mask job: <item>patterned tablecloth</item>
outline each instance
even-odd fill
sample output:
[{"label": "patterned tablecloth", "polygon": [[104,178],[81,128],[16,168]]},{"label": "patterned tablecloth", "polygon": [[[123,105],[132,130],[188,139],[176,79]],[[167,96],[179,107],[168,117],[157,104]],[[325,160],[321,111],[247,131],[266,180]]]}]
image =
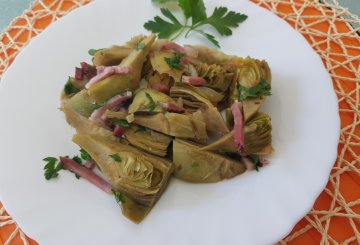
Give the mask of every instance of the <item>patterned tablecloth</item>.
[{"label": "patterned tablecloth", "polygon": [[[283,244],[360,244],[360,88],[360,20],[346,9],[341,7],[336,0],[252,0],[257,4],[273,12],[285,20],[305,37],[312,47],[321,57],[333,81],[333,85],[338,98],[341,121],[341,136],[338,148],[338,158],[332,170],[327,186],[316,201],[311,211],[293,228],[292,232],[278,243]],[[11,64],[15,57],[28,42],[53,22],[65,15],[72,10],[88,3],[91,0],[35,0],[22,16],[14,20],[0,37],[0,77]],[[38,244],[25,235],[0,203],[0,244]],[[356,28],[352,28],[350,24],[355,24]]]}]

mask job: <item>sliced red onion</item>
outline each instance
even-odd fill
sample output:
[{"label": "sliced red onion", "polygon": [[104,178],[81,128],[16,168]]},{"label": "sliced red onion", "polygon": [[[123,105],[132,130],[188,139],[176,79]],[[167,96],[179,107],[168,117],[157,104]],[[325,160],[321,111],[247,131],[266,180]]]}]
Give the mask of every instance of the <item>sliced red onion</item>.
[{"label": "sliced red onion", "polygon": [[239,102],[235,102],[231,107],[232,115],[233,113],[234,123],[234,140],[237,147],[237,149],[240,153],[243,152],[244,146],[244,121],[242,112],[241,108],[241,104]]},{"label": "sliced red onion", "polygon": [[81,81],[84,79],[83,70],[81,68],[75,67],[75,79]]},{"label": "sliced red onion", "polygon": [[170,50],[174,51],[185,54],[186,52],[185,48],[182,46],[173,42],[169,42],[165,44],[160,47],[160,50],[165,50],[163,51]]},{"label": "sliced red onion", "polygon": [[188,65],[190,63],[188,59],[184,56],[180,58],[180,63],[183,65]]},{"label": "sliced red onion", "polygon": [[163,93],[168,94],[169,94],[170,90],[169,86],[164,84],[156,83],[157,84],[153,84],[152,83],[151,88]]},{"label": "sliced red onion", "polygon": [[112,194],[112,186],[106,181],[87,168],[78,164],[78,163],[71,159],[64,157],[60,157],[60,159],[63,165],[63,168],[72,172],[87,180],[91,183],[95,185],[104,191],[110,194]]},{"label": "sliced red onion", "polygon": [[185,83],[195,86],[199,86],[205,84],[207,82],[204,78],[200,77],[188,76],[182,76],[182,82]]},{"label": "sliced red onion", "polygon": [[120,137],[118,138],[122,137],[125,132],[125,129],[122,127],[118,125],[116,125],[114,131],[113,130],[113,135],[116,137]]},{"label": "sliced red onion", "polygon": [[163,107],[166,111],[171,112],[175,112],[180,113],[184,112],[184,108],[181,107],[174,103],[163,103]]},{"label": "sliced red onion", "polygon": [[81,62],[80,65],[81,63],[81,68],[83,73],[86,78],[90,80],[91,79],[95,76],[97,75],[97,69],[93,66],[85,62]]},{"label": "sliced red onion", "polygon": [[132,68],[123,66],[111,66],[103,68],[104,67],[102,67],[98,69],[98,74],[91,79],[86,85],[87,90],[88,89],[93,85],[101,81],[110,76],[118,74],[129,74],[132,72]]}]

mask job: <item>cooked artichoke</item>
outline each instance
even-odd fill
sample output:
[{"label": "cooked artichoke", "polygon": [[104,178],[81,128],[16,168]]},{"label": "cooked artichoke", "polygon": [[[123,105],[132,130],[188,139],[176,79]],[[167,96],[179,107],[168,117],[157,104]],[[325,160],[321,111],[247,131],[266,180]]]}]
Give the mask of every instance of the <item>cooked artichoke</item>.
[{"label": "cooked artichoke", "polygon": [[[87,151],[96,162],[103,173],[110,181],[114,190],[129,196],[137,203],[145,206],[152,207],[159,198],[166,186],[169,178],[172,172],[172,163],[163,158],[155,157],[130,146],[109,140],[103,137],[95,135],[86,135],[76,134],[73,138],[74,142]],[[115,160],[111,157],[117,155],[119,160]]]},{"label": "cooked artichoke", "polygon": [[197,63],[199,64],[194,64],[197,71],[199,77],[204,77],[207,81],[207,82],[204,86],[212,88],[218,91],[225,92],[228,88],[231,82],[231,80],[233,76],[233,74],[226,71],[222,66],[215,64],[210,65],[206,63]]},{"label": "cooked artichoke", "polygon": [[104,101],[108,99],[117,94],[123,93],[128,90],[134,90],[138,87],[140,83],[141,71],[144,63],[156,36],[154,35],[150,35],[142,42],[145,47],[139,50],[135,49],[120,63],[120,66],[124,66],[132,68],[132,73],[128,74],[124,74],[114,75],[107,78],[98,83],[95,84],[89,88],[88,93],[95,101],[99,103]]},{"label": "cooked artichoke", "polygon": [[[272,151],[271,143],[272,137],[271,133],[272,129],[271,122],[271,118],[267,114],[258,112],[250,121],[246,122],[244,129],[244,140],[245,144],[244,148],[244,152],[241,152],[242,155],[261,154],[270,154]],[[223,136],[223,137],[211,144],[203,147],[202,150],[222,151],[229,152],[236,152],[237,150],[234,139],[234,131],[231,131],[230,133]]]},{"label": "cooked artichoke", "polygon": [[[129,108],[128,113],[132,114],[136,112],[152,112],[154,113],[159,112],[163,112],[164,110],[162,105],[165,103],[172,103],[176,104],[176,103],[172,98],[165,94],[156,90],[147,88],[139,90],[135,96],[133,101]],[[156,103],[154,104],[152,106],[152,103]]]},{"label": "cooked artichoke", "polygon": [[125,130],[125,137],[129,142],[132,145],[140,148],[150,153],[163,157],[168,154],[167,153],[167,149],[172,140],[172,138],[163,134],[161,134],[151,130],[142,130],[140,131],[135,128],[130,128]]},{"label": "cooked artichoke", "polygon": [[193,113],[193,117],[197,119],[205,122],[207,131],[216,132],[224,134],[229,132],[229,130],[226,124],[219,111],[216,107],[210,106],[206,106]]},{"label": "cooked artichoke", "polygon": [[201,150],[201,146],[190,143],[176,138],[173,143],[173,152],[174,174],[175,177],[185,181],[197,183],[208,183],[217,182],[222,180],[231,178],[246,171],[246,167],[241,163],[227,157],[211,152]]},{"label": "cooked artichoke", "polygon": [[208,137],[206,130],[206,126],[205,122],[197,119],[192,118],[191,115],[187,115],[175,113],[159,113],[154,115],[135,115],[135,119],[134,123],[149,128],[167,135],[183,138],[194,139],[202,141],[206,140]]},{"label": "cooked artichoke", "polygon": [[172,69],[166,61],[166,59],[172,59],[177,55],[173,52],[165,51],[156,51],[151,54],[150,59],[153,69],[159,73],[160,74],[167,74],[174,79],[175,82],[180,82],[181,77],[183,73],[183,69]]},{"label": "cooked artichoke", "polygon": [[89,96],[86,90],[82,90],[73,96],[66,102],[71,109],[83,116],[88,118],[96,108],[97,107],[95,101],[91,98]]},{"label": "cooked artichoke", "polygon": [[93,62],[95,66],[110,66],[119,65],[123,59],[127,57],[132,51],[134,49],[127,47],[126,47],[114,45],[112,47],[104,49],[102,49],[96,52],[93,59]]}]

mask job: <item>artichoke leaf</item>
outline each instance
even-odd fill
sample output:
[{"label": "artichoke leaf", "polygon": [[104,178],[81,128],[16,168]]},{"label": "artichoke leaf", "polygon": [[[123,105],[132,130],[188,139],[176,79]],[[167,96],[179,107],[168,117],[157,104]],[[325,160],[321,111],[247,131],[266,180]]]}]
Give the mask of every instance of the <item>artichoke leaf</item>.
[{"label": "artichoke leaf", "polygon": [[203,121],[195,119],[190,115],[187,115],[175,113],[160,113],[153,115],[135,115],[135,119],[134,123],[149,128],[167,135],[183,138],[194,139],[202,141],[206,140],[208,137],[206,130],[206,125]]},{"label": "artichoke leaf", "polygon": [[155,155],[157,155],[163,157],[167,154],[167,149],[172,140],[172,138],[163,134],[158,133],[151,130],[142,131],[140,132],[135,128],[130,128],[125,131],[125,137],[129,142],[130,144]]},{"label": "artichoke leaf", "polygon": [[174,172],[174,176],[179,179],[190,182],[199,183],[211,183],[218,182],[224,179],[229,179],[246,171],[246,167],[242,163],[216,153],[202,150],[200,146],[181,140],[175,139],[173,143],[173,154]]},{"label": "artichoke leaf", "polygon": [[[111,183],[114,190],[127,195],[134,199],[138,203],[147,206],[153,206],[161,194],[167,184],[170,175],[172,171],[172,163],[162,158],[161,158],[150,155],[133,147],[117,142],[111,141],[103,137],[95,135],[89,135],[77,134],[73,136],[73,141],[88,152],[98,165],[103,174],[108,178]],[[112,157],[116,153],[121,161],[115,161]]]},{"label": "artichoke leaf", "polygon": [[[165,103],[172,103],[176,104],[176,103],[172,98],[165,94],[156,90],[148,88],[144,89],[142,89],[137,92],[132,103],[129,108],[128,112],[129,114],[133,114],[136,112],[152,112],[154,113],[159,112],[163,112],[164,110],[162,105]],[[152,101],[156,103],[156,107],[152,108],[151,105]]]},{"label": "artichoke leaf", "polygon": [[97,66],[112,66],[119,65],[123,59],[127,57],[132,51],[134,49],[127,47],[115,45],[114,45],[109,48],[102,49],[95,53],[93,60],[94,65]]},{"label": "artichoke leaf", "polygon": [[90,97],[89,96],[86,90],[82,90],[73,96],[68,100],[66,102],[69,107],[76,112],[85,117],[88,118],[97,107],[97,106],[94,100]]},{"label": "artichoke leaf", "polygon": [[153,69],[156,71],[160,74],[167,74],[174,79],[175,82],[180,82],[183,72],[182,70],[172,69],[169,66],[166,61],[166,58],[172,58],[176,57],[174,52],[164,51],[155,51],[150,55],[150,59]]},{"label": "artichoke leaf", "polygon": [[210,131],[215,132],[219,132],[223,134],[229,133],[229,130],[224,120],[219,111],[216,107],[212,106],[208,106],[201,109],[201,110],[207,130]]},{"label": "artichoke leaf", "polygon": [[120,74],[111,76],[91,86],[88,91],[89,95],[98,103],[102,102],[116,95],[124,92],[128,90],[134,90],[139,87],[142,68],[147,56],[156,37],[155,35],[151,35],[143,40],[144,48],[139,50],[135,49],[120,63],[120,66],[124,66],[132,68],[132,73],[128,74]]}]

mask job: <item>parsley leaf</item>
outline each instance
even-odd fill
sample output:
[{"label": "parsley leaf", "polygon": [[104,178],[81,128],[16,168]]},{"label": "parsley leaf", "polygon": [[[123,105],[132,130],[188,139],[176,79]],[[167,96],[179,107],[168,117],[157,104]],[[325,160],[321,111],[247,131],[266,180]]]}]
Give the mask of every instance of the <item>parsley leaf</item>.
[{"label": "parsley leaf", "polygon": [[171,58],[167,57],[164,58],[166,62],[171,69],[182,70],[183,68],[183,66],[181,62],[181,58],[185,55],[184,54],[177,52],[176,52],[174,57]]},{"label": "parsley leaf", "polygon": [[232,35],[232,31],[229,27],[238,27],[240,23],[241,23],[247,19],[247,16],[243,14],[237,13],[233,11],[229,11],[229,13],[227,7],[217,7],[211,16],[202,23],[207,24],[209,24],[215,28],[221,36],[227,36]]},{"label": "parsley leaf", "polygon": [[[203,0],[178,0],[178,4],[185,17],[185,23],[180,23],[178,19],[171,13],[169,9],[163,8],[161,10],[162,14],[169,20],[165,20],[158,16],[154,17],[154,19],[144,24],[144,28],[154,33],[158,34],[159,38],[170,38],[175,39],[181,35],[187,29],[186,38],[192,31],[200,33],[216,46],[220,47],[219,43],[216,39],[215,36],[205,32],[201,29],[198,28],[205,25],[210,25],[222,36],[228,36],[233,34],[231,28],[235,28],[239,26],[239,24],[243,22],[247,19],[247,15],[228,10],[226,7],[216,7],[209,18],[206,13],[206,8]],[[170,0],[155,0],[159,3],[167,2]],[[191,25],[188,25],[189,19],[191,19]]]},{"label": "parsley leaf", "polygon": [[150,102],[149,106],[149,110],[150,112],[154,110],[155,109],[157,105],[155,101],[153,99],[150,94],[146,92],[145,94],[147,98],[148,98]]},{"label": "parsley leaf", "polygon": [[251,161],[253,164],[255,168],[255,170],[259,172],[259,167],[261,167],[261,164],[258,156],[256,155],[249,155],[248,157]]},{"label": "parsley leaf", "polygon": [[192,24],[194,25],[206,19],[207,18],[206,9],[203,0],[179,0],[179,7],[183,10],[184,16],[185,14],[186,19],[192,18]]},{"label": "parsley leaf", "polygon": [[167,17],[171,22],[169,22],[163,19],[158,16],[154,17],[154,21],[148,21],[148,22],[144,24],[144,28],[154,33],[157,33],[159,38],[163,39],[167,39],[172,37],[172,36],[183,28],[183,26],[169,10],[165,8],[161,8],[161,13],[162,11],[163,15]]},{"label": "parsley leaf", "polygon": [[121,162],[122,160],[118,153],[110,155],[109,155],[113,160],[117,162]]},{"label": "parsley leaf", "polygon": [[164,4],[171,2],[175,2],[179,0],[152,0],[153,3]]},{"label": "parsley leaf", "polygon": [[46,180],[50,180],[50,179],[58,177],[58,172],[63,169],[62,165],[58,160],[57,158],[51,157],[46,157],[48,158],[44,158],[43,161],[47,162],[45,166],[44,167],[44,171],[45,169],[44,175]]},{"label": "parsley leaf", "polygon": [[271,94],[271,85],[268,83],[263,79],[261,79],[258,85],[253,87],[246,87],[239,84],[237,85],[237,89],[240,93],[240,101],[243,101],[248,98],[256,98],[262,96],[270,96]]},{"label": "parsley leaf", "polygon": [[117,120],[115,123],[120,126],[126,129],[131,127],[129,123],[125,120],[123,119],[119,119],[121,120]]},{"label": "parsley leaf", "polygon": [[73,160],[79,164],[81,165],[82,164],[82,160],[79,156],[75,156],[71,159]]},{"label": "parsley leaf", "polygon": [[70,95],[76,93],[80,91],[79,89],[75,87],[72,83],[72,79],[73,78],[69,77],[64,87],[64,91],[66,95]]},{"label": "parsley leaf", "polygon": [[92,159],[92,158],[88,152],[83,149],[80,149],[81,157],[83,160],[87,161],[91,161]]},{"label": "parsley leaf", "polygon": [[114,191],[113,192],[114,196],[117,203],[124,203],[125,201],[124,195],[123,197],[121,194],[121,193]]},{"label": "parsley leaf", "polygon": [[193,168],[197,168],[201,165],[199,163],[195,162],[193,162],[191,166]]},{"label": "parsley leaf", "polygon": [[143,43],[139,43],[136,48],[136,51],[139,51],[145,48],[146,45]]},{"label": "parsley leaf", "polygon": [[92,56],[93,56],[99,51],[104,50],[102,49],[90,49],[89,51],[88,49],[88,54]]},{"label": "parsley leaf", "polygon": [[142,126],[138,125],[136,130],[135,133],[140,132],[146,132],[146,128]]}]

